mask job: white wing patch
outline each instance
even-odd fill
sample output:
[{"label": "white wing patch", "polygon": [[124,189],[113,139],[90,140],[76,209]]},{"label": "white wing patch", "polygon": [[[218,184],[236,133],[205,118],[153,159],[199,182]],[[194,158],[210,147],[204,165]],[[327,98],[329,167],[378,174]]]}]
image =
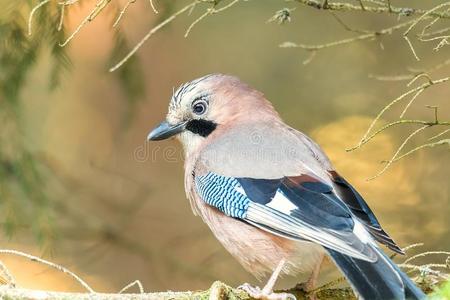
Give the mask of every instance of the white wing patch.
[{"label": "white wing patch", "polygon": [[289,215],[292,210],[297,209],[299,208],[293,204],[284,194],[279,191],[278,190],[272,200],[268,203],[265,205],[288,215]]},{"label": "white wing patch", "polygon": [[361,241],[365,243],[376,244],[370,234],[361,223],[360,221],[359,221],[355,218],[353,218],[354,222],[354,225],[353,232]]}]

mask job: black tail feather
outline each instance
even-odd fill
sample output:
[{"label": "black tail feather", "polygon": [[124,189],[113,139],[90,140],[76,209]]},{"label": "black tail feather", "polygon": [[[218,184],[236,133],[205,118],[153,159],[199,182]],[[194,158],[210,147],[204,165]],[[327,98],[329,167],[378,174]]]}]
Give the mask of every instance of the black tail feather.
[{"label": "black tail feather", "polygon": [[368,300],[419,299],[426,299],[425,295],[411,280],[407,275],[403,272],[380,250],[374,247],[374,251],[377,253],[378,259],[375,263],[353,258],[330,249],[327,250],[334,261],[350,283],[356,293],[362,298]]}]

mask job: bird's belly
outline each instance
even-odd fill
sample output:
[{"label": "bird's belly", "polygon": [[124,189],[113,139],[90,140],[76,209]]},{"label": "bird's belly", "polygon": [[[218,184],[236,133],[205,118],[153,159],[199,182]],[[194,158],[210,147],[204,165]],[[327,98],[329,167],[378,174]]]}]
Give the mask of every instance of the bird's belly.
[{"label": "bird's belly", "polygon": [[216,237],[223,245],[241,264],[244,268],[255,276],[260,279],[266,275],[271,274],[281,260],[285,259],[286,263],[281,273],[290,275],[305,274],[309,274],[321,262],[325,252],[322,246],[305,241],[296,241],[277,236],[257,228],[242,221],[228,217],[215,209],[205,205],[198,210],[203,219],[208,225]]}]

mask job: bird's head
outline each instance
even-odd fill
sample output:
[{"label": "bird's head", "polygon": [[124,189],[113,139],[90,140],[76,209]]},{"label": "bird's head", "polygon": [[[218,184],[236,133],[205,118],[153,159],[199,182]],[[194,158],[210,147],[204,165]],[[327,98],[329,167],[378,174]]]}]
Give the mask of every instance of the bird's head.
[{"label": "bird's head", "polygon": [[171,99],[166,120],[161,123],[149,133],[148,140],[162,140],[175,136],[179,138],[187,153],[197,149],[199,145],[216,131],[223,130],[242,123],[251,121],[278,118],[278,114],[274,110],[271,104],[264,98],[263,94],[251,88],[237,78],[232,76],[219,74],[211,74],[183,84],[175,91]]}]

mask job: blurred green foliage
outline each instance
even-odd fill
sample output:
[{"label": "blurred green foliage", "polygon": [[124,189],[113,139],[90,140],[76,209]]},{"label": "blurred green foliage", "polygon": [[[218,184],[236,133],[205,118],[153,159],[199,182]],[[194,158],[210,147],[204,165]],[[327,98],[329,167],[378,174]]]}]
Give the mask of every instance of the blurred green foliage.
[{"label": "blurred green foliage", "polygon": [[59,15],[56,6],[46,6],[37,12],[34,19],[33,35],[28,36],[27,12],[31,9],[31,1],[2,1],[4,5],[0,17],[0,117],[3,129],[0,133],[0,215],[5,233],[10,236],[19,228],[30,228],[40,245],[52,241],[55,237],[53,222],[53,213],[45,185],[46,179],[43,171],[44,167],[35,156],[25,145],[19,109],[21,104],[20,93],[27,80],[27,75],[36,63],[40,53],[46,50],[50,51],[52,60],[52,67],[49,80],[49,89],[57,88],[62,73],[70,68],[70,62],[65,49],[59,46],[58,41],[64,36],[64,29],[58,31]]},{"label": "blurred green foliage", "polygon": [[429,296],[429,299],[434,300],[439,300],[450,299],[450,281],[449,281],[445,283],[433,293]]},{"label": "blurred green foliage", "polygon": [[[55,90],[59,85],[62,75],[71,69],[72,65],[68,53],[68,48],[59,46],[65,37],[64,23],[60,27],[61,15],[61,9],[57,2],[50,2],[37,10],[30,23],[29,16],[30,12],[36,4],[32,1],[0,1],[2,8],[0,15],[0,118],[2,124],[2,129],[0,133],[0,215],[5,233],[10,237],[20,228],[31,229],[39,244],[51,243],[57,236],[57,230],[54,225],[54,202],[46,192],[46,184],[48,177],[53,175],[41,160],[27,147],[22,130],[22,116],[20,112],[21,103],[26,100],[21,98],[21,90],[26,84],[27,76],[33,69],[42,53],[49,53],[51,69],[48,81],[49,92]],[[128,110],[124,118],[128,123],[132,118],[133,108],[136,102],[144,97],[144,86],[137,57],[133,57],[128,64],[115,73],[120,84],[126,96]],[[111,60],[119,58],[129,50],[126,39],[121,31],[117,29],[114,40],[114,46],[111,52]]]}]

